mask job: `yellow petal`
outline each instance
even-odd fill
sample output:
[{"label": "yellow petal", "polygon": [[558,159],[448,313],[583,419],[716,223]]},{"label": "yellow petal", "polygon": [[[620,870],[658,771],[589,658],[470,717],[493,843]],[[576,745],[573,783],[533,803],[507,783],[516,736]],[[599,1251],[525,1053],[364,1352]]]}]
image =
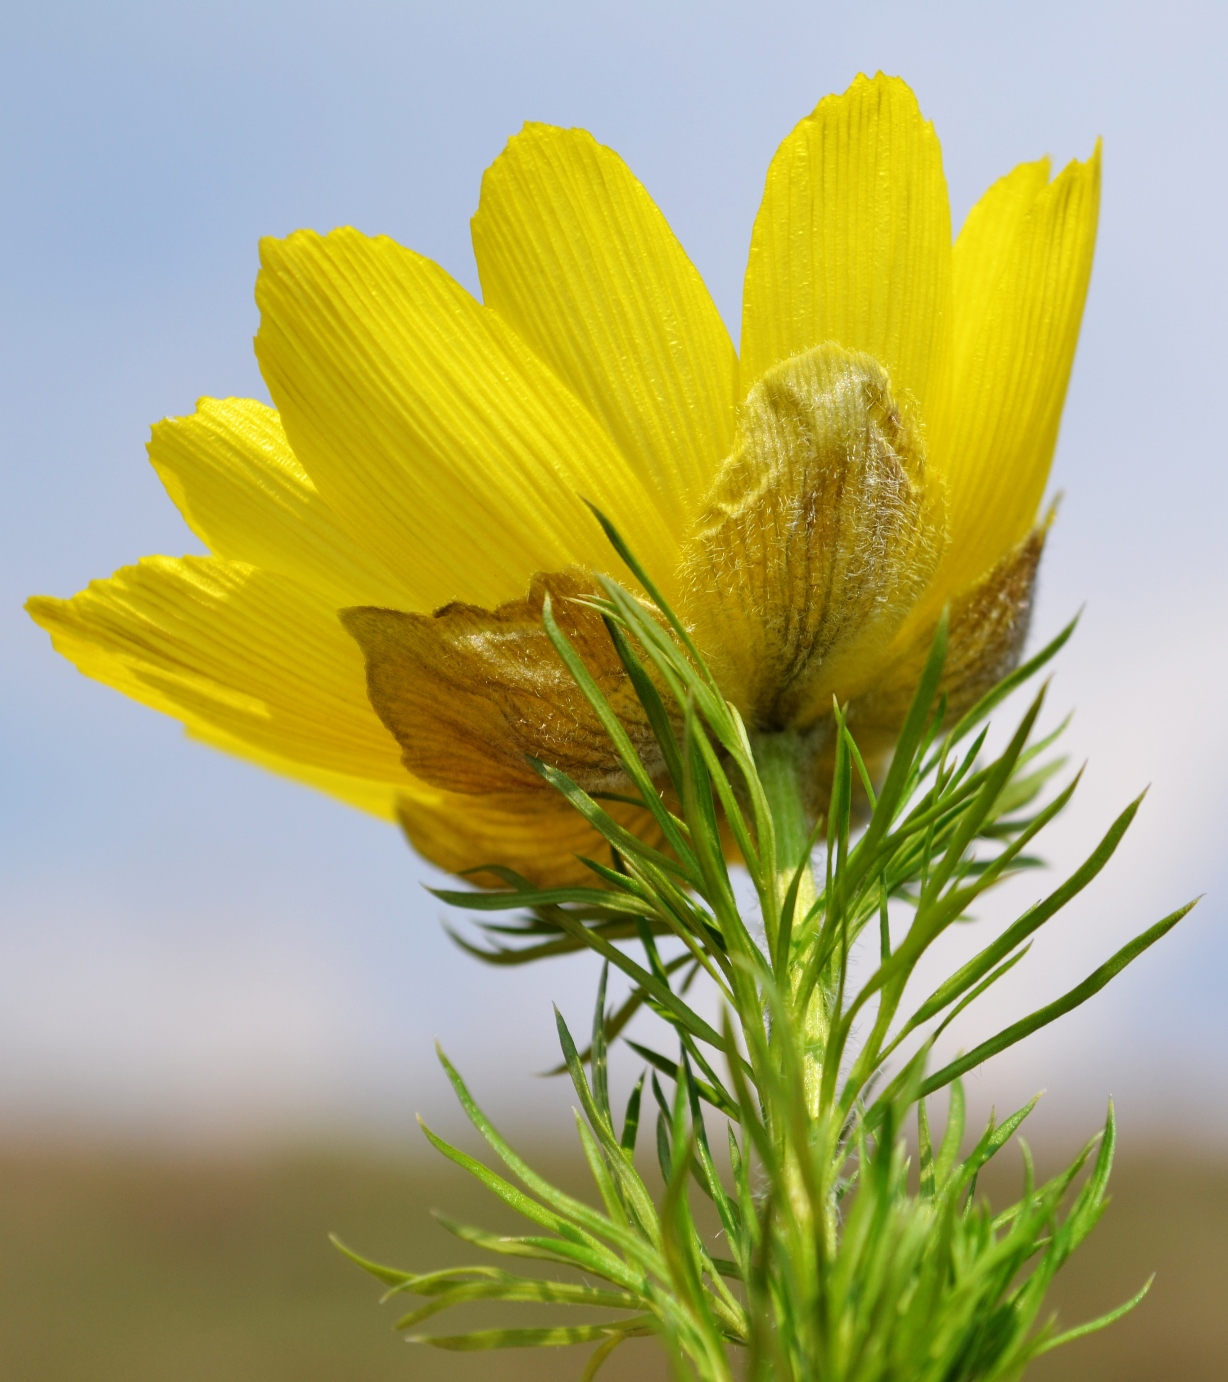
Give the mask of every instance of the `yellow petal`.
[{"label": "yellow petal", "polygon": [[26,606],[36,621],[50,633],[54,646],[84,673],[178,719],[202,738],[222,736],[260,763],[271,757],[302,765],[303,769],[406,788],[407,780],[395,742],[380,723],[367,701],[362,656],[333,610],[299,584],[278,575],[220,559],[152,557],[93,584],[69,601],[37,597]]},{"label": "yellow petal", "polygon": [[549,365],[605,427],[638,473],[651,485],[679,532],[691,517],[731,444],[738,363],[727,331],[701,279],[651,198],[615,152],[600,145],[586,131],[531,124],[511,141],[483,178],[480,205],[471,227],[484,298]]},{"label": "yellow petal", "polygon": [[941,492],[927,477],[920,427],[908,406],[892,398],[884,370],[872,358],[824,344],[771,369],[752,389],[742,411],[738,440],[689,545],[686,558],[687,615],[722,687],[754,729],[804,728],[831,709],[831,697],[855,695],[875,675],[886,649],[932,576],[942,549]]},{"label": "yellow petal", "polygon": [[598,611],[579,601],[599,594],[587,572],[572,570],[535,576],[527,597],[490,610],[452,603],[431,616],[367,607],[345,610],[341,618],[366,657],[368,699],[402,748],[404,765],[412,774],[440,788],[462,793],[523,791],[556,794],[526,761],[526,754],[562,770],[587,791],[626,791],[629,786],[606,730],[550,642],[542,623],[544,599],[549,594],[556,620],[653,770],[655,742],[645,715]]},{"label": "yellow petal", "polygon": [[388,821],[399,821],[400,800],[409,793],[417,797],[427,793],[428,800],[434,800],[434,789],[411,780],[392,783],[319,769],[276,755],[260,753],[250,745],[203,724],[187,723],[184,730],[190,739],[244,760],[265,770],[325,793],[350,806]]},{"label": "yellow petal", "polygon": [[[610,863],[610,846],[560,795],[515,793],[478,796],[437,792],[433,797],[405,795],[399,802],[399,818],[408,837],[419,853],[446,871],[458,873],[492,864],[517,871],[541,888],[579,884],[601,886],[595,875],[575,855]],[[659,848],[662,836],[651,816],[642,809],[616,802],[603,802],[603,806],[623,825]],[[501,880],[480,873],[473,881],[502,887]]]},{"label": "yellow petal", "polygon": [[193,416],[164,420],[153,427],[149,451],[152,464],[191,529],[216,555],[292,576],[337,608],[358,602],[418,606],[424,597],[395,580],[373,556],[343,530],[291,450],[276,412],[253,400],[233,399],[201,399]]},{"label": "yellow petal", "polygon": [[951,247],[949,203],[938,140],[905,82],[879,74],[872,80],[860,75],[844,95],[828,97],[787,136],[770,165],[763,200],[755,223],[744,289],[741,376],[744,391],[772,365],[827,340],[871,355],[887,368],[896,396],[910,395],[925,409],[933,391],[940,389],[949,354]]},{"label": "yellow petal", "polygon": [[1097,223],[1100,182],[1099,146],[1088,162],[1073,162],[1050,184],[1046,162],[1024,165],[993,186],[971,212],[955,246],[955,349],[948,401],[935,412],[930,430],[931,457],[946,478],[951,542],[930,603],[935,607],[982,577],[1031,530],[1047,482],[1089,282]]},{"label": "yellow petal", "polygon": [[991,186],[969,213],[958,236],[952,264],[952,338],[953,360],[966,363],[973,349],[984,306],[1013,259],[1020,234],[1038,199],[1050,182],[1051,167],[1048,157],[1019,165]]},{"label": "yellow petal", "polygon": [[423,593],[428,607],[459,598],[491,607],[522,592],[532,572],[571,564],[612,569],[617,563],[581,495],[605,510],[654,571],[672,572],[677,548],[652,497],[601,427],[498,315],[476,302],[437,265],[386,238],[370,239],[348,228],[323,237],[307,231],[263,244],[257,298],[263,315],[255,348],[294,452],[342,524],[398,578]]}]

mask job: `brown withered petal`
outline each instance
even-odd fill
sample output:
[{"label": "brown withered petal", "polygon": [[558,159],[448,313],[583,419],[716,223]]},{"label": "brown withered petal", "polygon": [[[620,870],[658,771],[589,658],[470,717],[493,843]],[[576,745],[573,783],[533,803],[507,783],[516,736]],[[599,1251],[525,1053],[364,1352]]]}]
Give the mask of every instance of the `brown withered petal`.
[{"label": "brown withered petal", "polygon": [[893,397],[885,369],[872,358],[828,342],[771,368],[750,391],[740,414],[737,439],[689,542],[685,558],[687,616],[719,682],[754,729],[802,729],[829,711],[833,693],[842,697],[870,677],[935,569],[943,547],[942,487],[926,479],[923,441],[907,400]]},{"label": "brown withered petal", "polygon": [[[951,723],[1017,665],[1028,631],[1034,580],[1047,529],[1037,528],[982,581],[954,604],[950,612],[948,654],[939,689],[947,696],[947,723]],[[847,720],[872,780],[881,782],[931,648],[937,619],[929,619],[901,631],[898,650],[889,650],[883,671],[870,692],[852,698],[847,707]],[[818,721],[800,742],[808,756],[806,775],[809,785],[808,807],[817,817],[827,810],[834,776],[836,742],[830,719]],[[853,813],[855,824],[868,819],[869,801],[858,778],[853,783]]]},{"label": "brown withered petal", "polygon": [[[997,564],[990,574],[952,604],[949,616],[948,651],[940,688],[947,697],[948,718],[954,718],[970,707],[1016,665],[1028,633],[1036,573],[1048,529],[1038,526]],[[906,636],[896,656],[890,659],[871,691],[853,700],[848,711],[849,726],[859,743],[873,755],[879,743],[890,745],[903,722],[931,646],[936,624],[926,624]]]},{"label": "brown withered petal", "polygon": [[[610,847],[560,795],[515,793],[447,797],[441,802],[426,802],[407,794],[398,801],[398,817],[408,839],[420,853],[448,872],[462,873],[497,861],[510,864],[537,887],[599,886],[597,878],[576,856],[585,856],[609,865]],[[603,800],[601,805],[621,824],[655,847],[661,847],[663,837],[647,810],[615,801]],[[494,875],[478,874],[471,881],[483,886],[504,886]]]},{"label": "brown withered petal", "polygon": [[556,795],[525,760],[528,754],[564,771],[587,791],[626,791],[628,785],[605,730],[548,639],[541,618],[547,593],[558,624],[576,649],[651,769],[657,750],[648,722],[598,612],[580,601],[597,593],[591,576],[577,567],[534,576],[527,597],[487,610],[456,602],[427,615],[363,606],[342,611],[341,619],[364,653],[370,703],[399,744],[406,769],[432,786],[463,794],[539,792],[552,798]]}]

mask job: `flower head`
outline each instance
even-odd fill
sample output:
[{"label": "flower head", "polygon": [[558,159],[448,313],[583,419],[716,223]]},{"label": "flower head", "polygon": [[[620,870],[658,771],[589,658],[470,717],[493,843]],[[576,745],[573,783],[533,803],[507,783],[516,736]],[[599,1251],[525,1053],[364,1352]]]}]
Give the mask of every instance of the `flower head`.
[{"label": "flower head", "polygon": [[[573,877],[591,840],[586,824],[530,769],[526,753],[556,764],[589,789],[619,789],[618,768],[602,731],[541,630],[545,598],[645,753],[653,738],[599,617],[581,598],[616,561],[588,504],[608,515],[687,623],[727,695],[754,730],[797,729],[821,747],[834,696],[871,757],[888,754],[942,608],[950,607],[949,704],[958,709],[1011,666],[1023,640],[1043,530],[1037,526],[1090,273],[1099,193],[1099,152],[1050,180],[1047,160],[1021,165],[987,191],[953,245],[939,143],[904,82],[879,75],[826,100],[787,137],[770,165],[746,271],[740,359],[700,278],[650,198],[619,158],[582,131],[527,125],[486,173],[472,232],[483,294],[480,304],[430,261],[386,238],[302,231],[262,245],[257,353],[276,411],[249,400],[202,400],[195,413],[154,427],[150,460],[210,557],[148,558],[66,601],[36,597],[29,610],[79,669],[182,721],[192,735],[401,822],[423,854],[452,871],[497,862],[542,882]],[[644,813],[615,804],[635,829]]]}]

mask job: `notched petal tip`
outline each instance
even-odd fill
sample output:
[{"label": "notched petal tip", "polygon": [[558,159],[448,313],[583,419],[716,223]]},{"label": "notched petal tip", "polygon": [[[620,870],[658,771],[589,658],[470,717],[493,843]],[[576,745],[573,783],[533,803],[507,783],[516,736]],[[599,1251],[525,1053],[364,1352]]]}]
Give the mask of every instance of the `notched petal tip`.
[{"label": "notched petal tip", "polygon": [[914,94],[902,80],[880,74],[873,78],[860,74],[843,94],[827,96],[784,140],[771,162],[753,232],[744,288],[741,369],[747,386],[774,364],[829,339],[872,355],[887,367],[898,391],[909,390],[926,410],[943,387],[948,366],[951,277],[950,211],[940,147],[932,125],[923,117]]},{"label": "notched petal tip", "polygon": [[625,776],[601,723],[551,645],[542,623],[542,607],[548,594],[559,626],[576,649],[651,768],[656,750],[653,735],[599,614],[582,600],[598,593],[590,575],[577,568],[534,576],[527,597],[489,610],[455,601],[428,615],[362,606],[340,611],[342,623],[364,652],[369,702],[400,746],[407,770],[434,786],[461,794],[520,793],[547,795],[553,792],[526,760],[532,756],[562,770],[586,790],[625,790]]},{"label": "notched petal tip", "polygon": [[1100,142],[1087,161],[1072,160],[1050,182],[1048,159],[1021,165],[992,186],[970,212],[955,247],[955,348],[951,387],[940,410],[930,417],[930,439],[935,463],[947,479],[952,542],[932,595],[939,599],[953,597],[985,576],[1026,537],[1035,519],[1048,480],[1090,278],[1098,220],[1100,184]]}]

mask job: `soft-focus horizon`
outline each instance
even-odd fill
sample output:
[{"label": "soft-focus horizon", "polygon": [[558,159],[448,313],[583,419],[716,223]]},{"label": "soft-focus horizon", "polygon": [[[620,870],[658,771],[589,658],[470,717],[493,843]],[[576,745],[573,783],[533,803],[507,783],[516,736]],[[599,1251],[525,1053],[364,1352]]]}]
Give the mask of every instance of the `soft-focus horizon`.
[{"label": "soft-focus horizon", "polygon": [[179,726],[76,674],[20,610],[29,594],[67,595],[146,554],[200,551],[144,457],[150,424],[207,396],[267,397],[251,348],[258,238],[349,224],[427,253],[477,293],[468,229],[482,172],[524,120],[582,126],[622,155],[664,211],[737,338],[744,258],[767,164],[780,138],[826,94],[877,68],[906,78],[941,138],[956,228],[986,186],[1021,161],[1049,153],[1057,169],[1104,138],[1104,187],[1097,258],[1050,488],[1064,496],[1042,568],[1032,647],[1084,610],[1049,693],[1053,722],[1074,709],[1065,752],[1089,766],[1046,878],[1015,881],[1009,901],[1021,908],[1080,860],[1130,799],[1151,785],[1143,810],[1113,864],[980,1012],[952,1031],[952,1045],[969,1044],[1071,986],[1139,930],[1200,892],[1207,897],[1175,932],[1083,1010],[991,1064],[969,1091],[978,1104],[1014,1105],[1047,1088],[1042,1126],[1091,1132],[1113,1094],[1125,1137],[1228,1146],[1228,872],[1218,826],[1228,804],[1226,450],[1218,419],[1228,367],[1223,239],[1228,96],[1221,79],[1228,13],[1218,5],[587,4],[253,3],[44,5],[5,15],[0,156],[11,209],[3,224],[5,502],[0,508],[0,730],[6,786],[0,847],[0,1122],[9,1136],[217,1144],[293,1138],[327,1142],[407,1139],[414,1112],[454,1118],[431,1045],[437,1037],[496,1119],[570,1139],[569,1089],[536,1075],[556,1063],[551,1001],[583,1028],[597,971],[585,958],[511,972],[483,968],[453,945],[423,884],[439,881],[392,827],[185,739]]}]

